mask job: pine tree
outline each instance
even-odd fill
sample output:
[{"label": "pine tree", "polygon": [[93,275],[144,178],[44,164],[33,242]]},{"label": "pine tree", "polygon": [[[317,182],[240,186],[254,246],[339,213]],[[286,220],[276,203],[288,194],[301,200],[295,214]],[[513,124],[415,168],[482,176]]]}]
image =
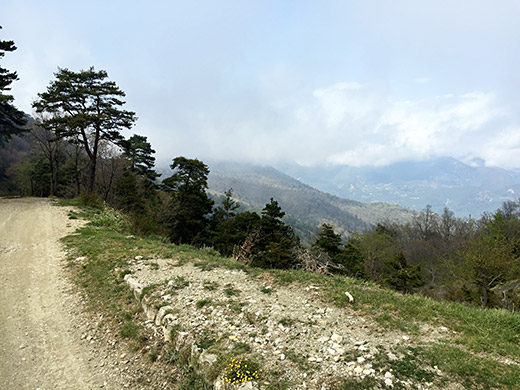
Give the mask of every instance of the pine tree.
[{"label": "pine tree", "polygon": [[402,251],[393,257],[385,261],[386,281],[389,286],[404,293],[410,293],[413,289],[424,285],[424,280],[422,274],[422,269],[420,265],[415,266],[408,264]]},{"label": "pine tree", "polygon": [[209,199],[206,192],[207,188],[207,177],[209,173],[209,169],[206,164],[196,159],[188,159],[184,157],[178,157],[173,160],[171,167],[174,172],[171,176],[163,181],[163,188],[167,191],[171,193],[171,199],[168,205],[168,209],[165,213],[166,223],[168,227],[171,240],[176,243],[201,243],[208,226],[208,216],[212,209],[213,201]]},{"label": "pine tree", "polygon": [[39,94],[39,99],[33,105],[37,112],[46,114],[40,125],[45,128],[54,131],[58,139],[65,138],[81,144],[89,158],[90,173],[88,191],[93,193],[94,187],[97,161],[100,142],[105,141],[117,143],[123,139],[119,131],[125,129],[130,129],[136,120],[135,113],[120,109],[125,103],[122,99],[125,95],[114,82],[105,80],[108,76],[107,71],[96,71],[92,68],[75,72],[65,69],[59,69],[55,75],[56,79],[52,81],[45,92]]},{"label": "pine tree", "polygon": [[121,140],[120,145],[123,150],[123,156],[129,160],[130,164],[130,170],[145,178],[152,183],[161,175],[154,171],[155,162],[155,158],[153,155],[156,151],[152,149],[151,144],[147,141],[147,137],[135,134],[127,140]]},{"label": "pine tree", "polygon": [[339,255],[334,256],[333,260],[336,264],[340,266],[340,272],[353,277],[361,278],[365,278],[364,265],[364,259],[361,251],[358,246],[359,244],[354,240],[350,240],[344,247],[343,251]]},{"label": "pine tree", "polygon": [[333,226],[325,223],[323,223],[320,228],[320,230],[314,241],[315,242],[311,245],[315,248],[319,248],[325,251],[332,259],[341,252],[341,236],[335,233]]},{"label": "pine tree", "polygon": [[285,214],[281,209],[277,201],[271,198],[269,203],[265,205],[259,225],[259,238],[252,251],[252,265],[265,268],[290,268],[296,266],[296,261],[294,249],[300,245],[298,239],[294,234],[290,226],[287,225],[281,220]]},{"label": "pine tree", "polygon": [[[0,66],[0,146],[7,141],[14,135],[16,135],[26,131],[25,126],[27,121],[23,112],[14,107],[12,103],[14,99],[12,95],[5,93],[11,89],[10,86],[14,81],[18,80],[17,72],[12,72]],[[11,52],[17,49],[13,41],[4,41],[0,40],[0,59],[4,57],[5,52]]]}]

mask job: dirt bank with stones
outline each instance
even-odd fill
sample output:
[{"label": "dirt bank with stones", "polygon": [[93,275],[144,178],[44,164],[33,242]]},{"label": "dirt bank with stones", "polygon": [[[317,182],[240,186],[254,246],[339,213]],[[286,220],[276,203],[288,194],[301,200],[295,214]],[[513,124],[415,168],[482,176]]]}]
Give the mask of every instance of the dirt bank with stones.
[{"label": "dirt bank with stones", "polygon": [[[374,377],[384,388],[401,387],[417,389],[435,388],[432,383],[417,383],[400,381],[391,370],[377,368],[375,354],[381,359],[381,346],[385,347],[383,359],[396,360],[403,358],[391,352],[398,346],[413,346],[430,340],[448,337],[448,328],[426,329],[414,335],[384,330],[368,317],[348,308],[338,308],[324,303],[320,296],[320,287],[294,285],[273,287],[266,274],[254,278],[242,271],[222,269],[204,270],[189,263],[183,264],[171,259],[144,259],[138,255],[128,268],[121,271],[126,273],[125,280],[134,289],[136,298],[140,299],[148,317],[147,325],[168,340],[173,335],[178,350],[189,349],[195,360],[203,361],[206,371],[211,371],[211,365],[216,364],[219,355],[236,349],[249,350],[248,354],[260,360],[265,372],[276,372],[295,389],[328,389],[335,379],[341,377],[363,378]],[[442,377],[443,373],[435,367],[426,367],[432,372],[432,376]],[[261,380],[255,386],[260,389],[269,385]],[[213,382],[216,388],[221,387],[222,380],[218,378]]]}]

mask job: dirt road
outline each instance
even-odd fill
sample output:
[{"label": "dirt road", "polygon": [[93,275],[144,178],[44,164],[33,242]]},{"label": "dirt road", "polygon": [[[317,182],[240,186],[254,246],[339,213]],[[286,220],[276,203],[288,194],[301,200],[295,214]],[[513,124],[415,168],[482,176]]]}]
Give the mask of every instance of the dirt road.
[{"label": "dirt road", "polygon": [[81,341],[81,332],[74,323],[74,317],[78,310],[79,298],[71,292],[71,286],[63,275],[63,263],[65,254],[58,240],[73,231],[65,209],[53,206],[50,201],[42,199],[0,199],[0,389],[12,390],[23,389],[90,389],[104,387],[105,380],[94,366],[95,356]]}]

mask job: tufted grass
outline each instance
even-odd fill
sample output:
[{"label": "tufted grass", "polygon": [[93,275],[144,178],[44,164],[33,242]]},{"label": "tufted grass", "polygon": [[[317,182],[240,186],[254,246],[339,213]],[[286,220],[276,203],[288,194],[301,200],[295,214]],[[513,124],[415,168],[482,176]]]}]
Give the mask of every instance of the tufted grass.
[{"label": "tufted grass", "polygon": [[[139,309],[121,277],[115,270],[122,269],[136,256],[141,256],[145,259],[174,258],[184,262],[191,262],[201,269],[208,270],[221,267],[236,270],[242,270],[254,278],[268,275],[273,281],[273,287],[291,284],[317,287],[319,298],[326,302],[371,317],[384,331],[394,329],[414,335],[426,324],[436,328],[447,327],[446,340],[435,340],[419,347],[421,361],[437,366],[453,380],[469,389],[503,388],[508,389],[520,388],[520,315],[502,310],[472,307],[452,302],[441,302],[418,295],[405,295],[382,288],[373,283],[351,278],[319,275],[299,270],[266,270],[253,268],[229,258],[223,258],[210,248],[198,249],[188,245],[175,245],[168,243],[161,237],[139,237],[131,234],[124,217],[111,210],[101,210],[91,207],[83,207],[69,214],[71,218],[84,218],[91,222],[63,240],[70,253],[70,264],[77,274],[79,283],[87,290],[90,305],[94,308],[108,310],[127,328],[123,333],[130,330],[131,338],[136,337],[128,324],[132,319],[122,313],[136,313]],[[231,286],[226,286],[230,298],[239,294]],[[355,388],[349,378],[345,385],[339,384],[337,388]],[[87,256],[86,262],[78,265],[74,259],[79,256]],[[354,303],[349,302],[346,291],[354,296]],[[506,358],[517,364],[503,364]],[[230,304],[240,304],[230,300]],[[208,289],[215,287],[208,285]]]}]

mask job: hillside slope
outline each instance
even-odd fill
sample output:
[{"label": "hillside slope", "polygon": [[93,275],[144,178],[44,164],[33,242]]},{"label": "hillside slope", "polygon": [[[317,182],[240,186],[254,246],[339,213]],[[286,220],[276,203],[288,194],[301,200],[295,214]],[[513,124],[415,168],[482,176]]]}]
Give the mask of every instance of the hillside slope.
[{"label": "hillside slope", "polygon": [[395,163],[387,166],[375,167],[332,166],[326,167],[304,167],[293,164],[283,165],[278,169],[316,188],[338,196],[365,202],[377,201],[394,203],[419,210],[430,204],[435,212],[441,212],[446,205],[460,217],[471,215],[478,218],[483,211],[493,211],[500,207],[504,200],[517,198],[520,193],[520,171],[479,165],[471,166],[453,158],[445,157],[420,162],[412,161]]},{"label": "hillside slope", "polygon": [[[357,279],[319,275],[297,270],[262,270],[222,257],[208,249],[200,250],[184,245],[178,246],[129,234],[122,217],[115,217],[109,209],[89,216],[94,221],[66,239],[72,268],[76,271],[77,284],[84,290],[89,302],[105,318],[115,317],[113,333],[133,339],[141,353],[150,357],[151,366],[160,366],[165,379],[178,372],[183,389],[206,389],[208,384],[222,383],[227,378],[255,379],[249,389],[311,389],[315,390],[374,389],[512,389],[520,387],[519,315],[501,310],[484,310],[455,303],[439,302],[417,295],[403,295]],[[144,310],[145,317],[127,305],[135,299]],[[124,291],[124,282],[133,289],[132,300]]]},{"label": "hillside slope", "polygon": [[211,163],[208,183],[210,191],[215,197],[232,187],[235,199],[247,208],[259,211],[269,201],[271,197],[278,201],[282,209],[287,215],[286,220],[304,240],[308,241],[321,223],[329,223],[335,226],[339,232],[346,236],[353,232],[360,232],[381,221],[389,221],[404,222],[411,219],[414,214],[412,210],[400,206],[383,203],[363,203],[342,198],[319,191],[273,168],[245,164],[223,163]]}]

